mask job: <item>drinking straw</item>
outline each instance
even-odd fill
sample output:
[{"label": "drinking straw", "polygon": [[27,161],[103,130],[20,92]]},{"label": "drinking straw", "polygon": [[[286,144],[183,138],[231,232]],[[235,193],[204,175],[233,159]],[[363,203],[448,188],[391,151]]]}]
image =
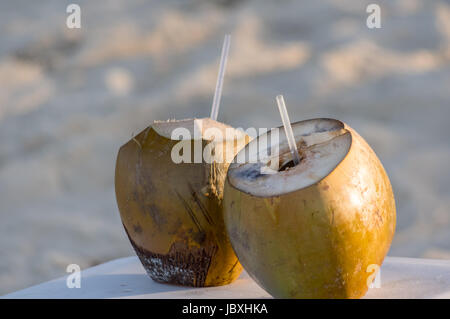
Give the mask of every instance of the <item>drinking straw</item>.
[{"label": "drinking straw", "polygon": [[210,118],[214,120],[217,120],[220,103],[222,92],[223,82],[227,61],[230,45],[230,41],[231,35],[227,34],[225,36],[223,45],[222,49],[218,75],[216,85],[212,106]]},{"label": "drinking straw", "polygon": [[291,125],[285,104],[284,100],[283,95],[277,95],[276,98],[277,103],[278,107],[282,120],[285,132],[288,142],[289,147],[293,158],[294,164],[297,165],[300,163],[300,158],[294,137],[293,131]]}]

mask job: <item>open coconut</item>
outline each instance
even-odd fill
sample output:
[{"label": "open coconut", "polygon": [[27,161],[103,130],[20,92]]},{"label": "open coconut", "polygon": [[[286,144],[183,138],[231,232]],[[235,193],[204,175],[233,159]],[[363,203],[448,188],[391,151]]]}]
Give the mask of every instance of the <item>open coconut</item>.
[{"label": "open coconut", "polygon": [[227,125],[206,118],[177,121],[155,122],[120,148],[116,162],[115,181],[116,196],[121,218],[131,243],[150,277],[156,281],[197,287],[223,285],[229,283],[238,277],[242,269],[233,251],[225,231],[222,213],[222,203],[224,182],[229,164],[239,149],[248,142],[248,136],[241,131],[234,129]]},{"label": "open coconut", "polygon": [[[224,193],[224,219],[231,243],[243,267],[265,289],[276,298],[359,298],[366,293],[375,269],[381,265],[393,239],[396,218],[394,197],[388,177],[376,154],[358,133],[340,121],[331,119],[314,119],[291,124],[301,160],[298,165],[293,166],[287,141],[283,131],[279,130],[279,143],[272,143],[269,147],[270,152],[255,146],[261,138],[270,138],[272,131],[253,140],[236,155],[247,154],[246,163],[232,163],[229,168]],[[277,171],[269,167],[274,161],[279,163]],[[279,152],[273,151],[278,146]]]}]

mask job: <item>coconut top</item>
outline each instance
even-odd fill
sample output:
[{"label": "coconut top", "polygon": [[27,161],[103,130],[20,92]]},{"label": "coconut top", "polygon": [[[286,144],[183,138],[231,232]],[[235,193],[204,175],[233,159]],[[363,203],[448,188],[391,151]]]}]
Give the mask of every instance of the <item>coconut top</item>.
[{"label": "coconut top", "polygon": [[300,163],[294,167],[285,133],[283,127],[277,128],[259,136],[246,145],[236,156],[228,171],[228,181],[233,187],[251,195],[261,197],[272,197],[295,191],[312,185],[320,181],[333,171],[345,157],[350,149],[352,141],[351,133],[345,127],[344,123],[333,119],[313,119],[297,122],[292,124],[294,136],[301,159]]},{"label": "coconut top", "polygon": [[226,124],[207,118],[202,118],[198,119],[194,118],[194,119],[173,120],[161,121],[154,121],[152,127],[159,135],[169,139],[176,140],[202,139],[207,140],[213,140],[216,142],[227,140],[231,140],[244,138],[247,135],[241,130],[236,129]]}]

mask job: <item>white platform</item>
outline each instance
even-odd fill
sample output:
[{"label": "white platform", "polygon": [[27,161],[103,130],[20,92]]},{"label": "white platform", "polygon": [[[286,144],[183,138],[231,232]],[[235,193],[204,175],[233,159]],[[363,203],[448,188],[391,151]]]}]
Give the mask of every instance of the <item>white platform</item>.
[{"label": "white platform", "polygon": [[[82,271],[81,276],[81,288],[67,288],[66,282],[67,276],[3,296],[3,298],[187,298],[191,299],[198,298],[271,298],[271,296],[262,289],[244,272],[236,282],[226,286],[207,288],[189,288],[156,283],[147,276],[137,257],[129,257],[111,261]],[[381,269],[381,288],[370,288],[365,298],[450,298],[450,261],[442,260],[416,259],[409,258],[387,257]]]}]

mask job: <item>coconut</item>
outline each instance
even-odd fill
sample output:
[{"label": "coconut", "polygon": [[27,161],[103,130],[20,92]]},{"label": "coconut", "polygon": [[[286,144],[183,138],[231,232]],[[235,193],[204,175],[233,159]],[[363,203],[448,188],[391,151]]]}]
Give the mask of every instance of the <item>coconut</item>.
[{"label": "coconut", "polygon": [[[293,123],[292,128],[301,159],[299,165],[293,165],[287,141],[283,130],[279,130],[279,143],[273,143],[269,146],[270,152],[255,147],[259,140],[275,133],[272,131],[253,140],[236,155],[247,154],[247,159],[242,163],[232,163],[229,168],[224,193],[224,216],[226,228],[235,252],[244,268],[257,283],[273,296],[279,298],[359,298],[365,294],[374,276],[374,270],[379,269],[390,246],[395,230],[396,214],[394,197],[389,179],[381,163],[372,149],[357,132],[342,122],[332,119],[315,119]],[[274,162],[280,163],[277,170],[269,174],[271,167]],[[280,152],[273,151],[276,146]]]},{"label": "coconut", "polygon": [[[222,212],[224,182],[229,164],[239,149],[248,142],[248,136],[241,131],[210,119],[189,119],[180,121],[158,121],[141,132],[120,148],[117,158],[115,174],[115,188],[117,201],[123,225],[131,243],[148,274],[155,281],[196,287],[213,286],[228,284],[238,277],[242,269],[232,249],[224,227]],[[186,132],[189,136],[177,136]]]}]

